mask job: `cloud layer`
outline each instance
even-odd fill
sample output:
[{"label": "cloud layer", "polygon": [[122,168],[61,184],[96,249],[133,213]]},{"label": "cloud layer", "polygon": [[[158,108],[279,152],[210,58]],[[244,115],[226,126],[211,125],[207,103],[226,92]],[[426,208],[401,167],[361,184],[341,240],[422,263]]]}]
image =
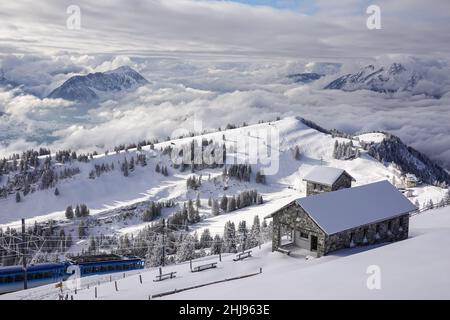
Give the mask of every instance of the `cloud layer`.
[{"label": "cloud layer", "polygon": [[20,0],[2,3],[0,33],[2,52],[55,52],[63,50],[82,53],[107,53],[137,55],[161,52],[262,55],[300,57],[329,57],[338,58],[371,57],[387,53],[447,55],[450,50],[450,3],[445,0],[435,0],[432,5],[419,0],[377,1],[377,5],[381,8],[382,30],[369,30],[366,26],[368,1],[349,0],[341,1],[305,0],[297,6],[282,5],[283,1],[278,1],[280,8],[292,8],[290,10],[244,4],[231,1],[195,0],[140,0],[130,1],[110,0],[106,2],[79,0],[74,3],[81,8],[81,30],[69,30],[66,26],[67,15],[66,10],[74,1],[64,0],[31,1]]},{"label": "cloud layer", "polygon": [[[40,71],[48,81],[41,91],[47,92],[69,75],[51,74],[62,68],[73,71],[83,60],[83,69],[87,71],[103,71],[125,64],[134,67],[149,80],[150,84],[116,99],[104,101],[98,105],[87,108],[63,100],[41,99],[29,94],[22,94],[20,89],[0,92],[0,111],[8,114],[0,119],[0,137],[4,145],[0,153],[4,154],[45,143],[55,148],[72,148],[86,150],[107,149],[120,143],[136,142],[141,139],[169,136],[177,129],[195,130],[194,121],[202,121],[203,129],[223,128],[227,123],[241,124],[243,120],[250,123],[286,116],[299,115],[317,122],[327,128],[336,128],[350,133],[377,130],[385,130],[400,136],[404,141],[443,163],[450,168],[450,139],[449,135],[450,95],[445,95],[439,100],[420,95],[413,96],[406,94],[389,96],[368,91],[361,91],[349,93],[333,90],[322,90],[323,85],[337,75],[331,75],[307,86],[288,82],[287,75],[296,72],[310,71],[311,67],[320,68],[321,63],[312,63],[307,60],[280,61],[271,59],[250,60],[240,59],[183,59],[155,57],[137,58],[122,56],[101,59],[88,56],[67,56],[55,57],[42,56],[40,63],[38,57],[17,63],[18,68],[41,66]],[[443,86],[448,86],[448,78],[441,75],[450,73],[447,66],[444,70],[429,71],[433,79]],[[410,57],[382,57],[378,62],[383,64],[395,61],[412,62]],[[35,81],[24,76],[25,87],[36,87]],[[432,65],[430,60],[420,60],[416,66]],[[355,66],[344,64],[341,72],[352,70]],[[46,63],[51,67],[43,68]],[[446,66],[441,60],[440,66]]]}]

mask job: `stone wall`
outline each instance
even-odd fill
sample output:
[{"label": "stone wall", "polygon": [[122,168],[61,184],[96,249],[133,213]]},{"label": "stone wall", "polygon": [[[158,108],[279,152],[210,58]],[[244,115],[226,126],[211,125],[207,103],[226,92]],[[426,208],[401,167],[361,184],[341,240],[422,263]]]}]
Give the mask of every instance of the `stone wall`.
[{"label": "stone wall", "polygon": [[292,230],[300,231],[308,234],[309,240],[310,242],[311,236],[316,236],[318,240],[317,249],[317,256],[322,256],[325,252],[325,234],[309,216],[304,211],[301,207],[294,202],[276,212],[273,217],[273,235],[272,250],[274,251],[281,245],[281,226],[284,226]]},{"label": "stone wall", "polygon": [[311,240],[311,236],[316,236],[318,240],[317,251],[317,256],[319,257],[340,249],[348,248],[354,246],[370,245],[385,242],[392,242],[407,239],[409,231],[409,214],[387,220],[351,229],[334,234],[328,235],[313,221],[299,205],[294,202],[276,212],[273,216],[273,232],[272,251],[275,251],[281,245],[281,227],[283,226],[293,231],[303,232],[308,234],[309,243]]},{"label": "stone wall", "polygon": [[352,179],[348,174],[344,173],[339,177],[333,185],[332,187],[332,191],[335,191],[346,188],[351,188],[352,184]]},{"label": "stone wall", "polygon": [[307,181],[306,190],[306,195],[308,196],[312,195],[319,194],[326,192],[336,191],[345,188],[351,188],[352,183],[352,179],[349,175],[344,173],[338,178],[332,186],[325,185],[317,183]]},{"label": "stone wall", "polygon": [[376,223],[351,229],[331,235],[327,235],[325,241],[325,255],[333,251],[354,246],[370,245],[385,242],[392,242],[407,239],[409,231],[409,215],[407,214],[402,216]]}]

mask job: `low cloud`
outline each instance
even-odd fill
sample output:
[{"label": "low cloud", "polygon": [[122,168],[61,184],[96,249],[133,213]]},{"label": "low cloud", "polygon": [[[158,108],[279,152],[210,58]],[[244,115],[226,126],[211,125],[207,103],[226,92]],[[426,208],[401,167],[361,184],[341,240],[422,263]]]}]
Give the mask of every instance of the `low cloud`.
[{"label": "low cloud", "polygon": [[[85,109],[63,100],[42,99],[28,94],[20,94],[20,89],[0,92],[0,112],[7,113],[0,118],[0,137],[4,145],[0,154],[7,154],[43,144],[53,148],[70,148],[88,151],[109,149],[118,144],[159,137],[165,138],[179,128],[194,129],[194,121],[202,121],[204,129],[224,128],[227,123],[240,124],[244,121],[251,123],[287,116],[301,116],[314,121],[327,128],[335,128],[351,133],[378,130],[388,131],[401,137],[404,141],[450,168],[450,139],[449,135],[450,103],[450,93],[438,100],[424,95],[400,95],[391,97],[370,91],[345,92],[321,89],[327,79],[308,85],[295,84],[287,81],[287,75],[296,72],[308,71],[312,66],[309,60],[282,61],[266,59],[254,60],[198,59],[154,58],[108,57],[72,56],[64,61],[83,61],[84,72],[106,70],[124,64],[134,67],[148,79],[150,83],[115,100],[103,101],[98,105]],[[438,80],[444,87],[448,78],[442,68],[447,65],[441,61],[438,68],[431,65],[427,69],[433,76],[429,85],[435,86]],[[48,86],[67,78],[70,74],[53,74],[54,66],[40,71],[49,74]],[[344,63],[342,72],[353,69]],[[392,57],[387,60],[374,60],[378,63],[392,61]],[[44,65],[32,61],[32,65]]]}]

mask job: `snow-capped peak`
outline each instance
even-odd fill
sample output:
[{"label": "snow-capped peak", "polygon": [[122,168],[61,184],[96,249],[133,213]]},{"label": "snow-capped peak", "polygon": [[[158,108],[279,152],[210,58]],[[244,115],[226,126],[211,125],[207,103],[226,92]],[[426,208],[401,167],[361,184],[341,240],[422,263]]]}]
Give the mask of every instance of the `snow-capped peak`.
[{"label": "snow-capped peak", "polygon": [[90,102],[98,98],[99,98],[98,93],[101,92],[105,93],[133,89],[148,83],[148,81],[137,72],[128,66],[121,66],[119,68],[105,72],[90,73],[86,75],[73,76],[66,81],[59,87],[52,91],[48,97],[51,98],[63,98],[61,99],[83,102]]}]

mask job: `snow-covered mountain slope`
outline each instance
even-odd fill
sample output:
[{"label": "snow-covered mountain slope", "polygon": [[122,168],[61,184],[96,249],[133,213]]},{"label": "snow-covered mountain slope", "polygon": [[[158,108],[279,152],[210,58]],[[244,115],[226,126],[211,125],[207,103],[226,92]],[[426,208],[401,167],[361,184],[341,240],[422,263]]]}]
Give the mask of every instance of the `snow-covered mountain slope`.
[{"label": "snow-covered mountain slope", "polygon": [[288,78],[294,82],[297,83],[309,83],[317,80],[324,76],[323,74],[313,73],[299,73],[297,74],[292,74],[288,75]]},{"label": "snow-covered mountain slope", "polygon": [[123,66],[116,69],[102,73],[103,72],[92,73],[82,76],[73,76],[66,81],[59,87],[55,89],[49,94],[48,98],[61,98],[67,100],[83,102],[89,102],[99,98],[100,93],[116,92],[118,91],[134,89],[147,83],[147,80],[134,70],[127,66]]},{"label": "snow-covered mountain slope", "polygon": [[[439,84],[432,85],[433,79],[427,79],[425,75],[425,71],[416,70],[413,66],[406,66],[400,63],[393,63],[389,66],[385,66],[377,67],[371,64],[366,66],[357,72],[343,75],[327,84],[324,89],[337,89],[345,91],[353,91],[365,89],[381,93],[410,92],[414,94],[424,94],[438,98],[444,93],[439,90]],[[419,85],[422,80],[427,85]]]},{"label": "snow-covered mountain slope", "polygon": [[[199,210],[204,219],[192,228],[211,228],[213,232],[222,232],[224,222],[228,220],[240,221],[245,220],[251,222],[255,215],[263,216],[281,206],[291,199],[304,196],[306,190],[303,178],[313,167],[323,165],[346,169],[356,180],[355,186],[382,180],[395,180],[400,183],[402,173],[394,166],[381,163],[369,155],[365,150],[361,150],[361,157],[351,160],[335,160],[332,155],[335,141],[350,142],[345,138],[335,138],[330,134],[321,132],[306,125],[303,120],[296,118],[287,118],[276,122],[260,124],[186,138],[168,141],[156,144],[153,150],[147,145],[140,150],[131,149],[127,152],[113,153],[95,156],[87,162],[74,161],[63,164],[53,162],[54,169],[59,172],[65,168],[79,168],[81,172],[70,178],[61,180],[56,185],[60,194],[55,197],[53,189],[37,190],[28,194],[17,203],[13,193],[6,198],[0,198],[0,226],[17,225],[21,218],[27,218],[28,223],[50,219],[65,220],[64,212],[67,206],[84,203],[90,208],[92,216],[115,215],[120,208],[145,201],[160,201],[173,200],[180,204],[190,199],[195,199],[198,191],[203,205]],[[200,143],[204,139],[224,143],[227,148],[227,164],[238,158],[243,159],[248,156],[247,151],[236,151],[237,143],[244,141],[257,146],[259,154],[267,153],[267,149],[276,148],[280,154],[275,159],[278,163],[278,170],[272,175],[266,175],[266,185],[255,183],[255,172],[267,166],[260,163],[252,165],[253,172],[250,183],[233,179],[225,182],[222,178],[222,168],[208,169],[195,172],[197,176],[202,173],[204,184],[196,191],[186,189],[186,181],[193,173],[173,168],[171,159],[160,151],[169,146],[180,147],[190,144],[194,138]],[[263,196],[265,201],[264,205],[245,208],[229,213],[213,217],[210,208],[206,205],[209,197],[218,198],[225,194],[231,196],[243,191],[257,189]],[[438,187],[421,185],[412,189],[411,202],[417,201],[422,204],[431,200],[436,204],[443,198],[446,190]],[[119,224],[112,228],[99,230],[99,232],[136,232],[149,224],[138,218]],[[125,178],[119,166],[126,159],[136,158],[140,154],[146,154],[147,166],[136,165],[134,170]],[[90,172],[102,164],[115,166],[114,170],[108,171],[93,179],[89,177]],[[271,131],[278,133],[280,145],[272,145],[264,134]],[[169,175],[166,177],[155,171],[157,165],[168,167]],[[293,154],[297,145],[301,154],[300,160],[295,160]],[[8,180],[4,178],[0,183],[0,187]],[[171,210],[166,210],[165,215],[171,214]]]},{"label": "snow-covered mountain slope", "polygon": [[[189,263],[173,265],[163,268],[164,272],[177,271],[177,278],[161,282],[152,282],[158,272],[157,268],[146,269],[139,272],[144,283],[140,284],[138,272],[128,272],[124,279],[122,274],[113,274],[112,279],[117,281],[118,291],[115,290],[114,282],[109,282],[109,275],[95,276],[82,279],[81,288],[75,295],[74,291],[66,288],[64,292],[76,299],[95,299],[95,287],[97,287],[98,298],[111,300],[126,299],[146,300],[153,295],[245,275],[256,273],[262,268],[262,273],[247,278],[228,281],[169,295],[159,299],[196,299],[200,300],[229,299],[450,299],[450,279],[448,272],[450,265],[450,252],[446,247],[450,240],[450,209],[446,207],[411,217],[410,223],[410,236],[407,240],[383,245],[342,250],[323,258],[306,260],[304,256],[295,254],[287,256],[277,252],[271,252],[270,244],[263,245],[261,249],[253,248],[253,257],[237,262],[233,262],[234,255],[224,254],[220,263],[217,256],[210,256],[194,261],[194,266],[205,263],[218,262],[218,268],[197,273],[190,273]],[[41,287],[0,296],[0,299],[57,299],[59,290],[52,285]],[[375,267],[379,271],[380,289],[369,289],[367,284]]]}]

